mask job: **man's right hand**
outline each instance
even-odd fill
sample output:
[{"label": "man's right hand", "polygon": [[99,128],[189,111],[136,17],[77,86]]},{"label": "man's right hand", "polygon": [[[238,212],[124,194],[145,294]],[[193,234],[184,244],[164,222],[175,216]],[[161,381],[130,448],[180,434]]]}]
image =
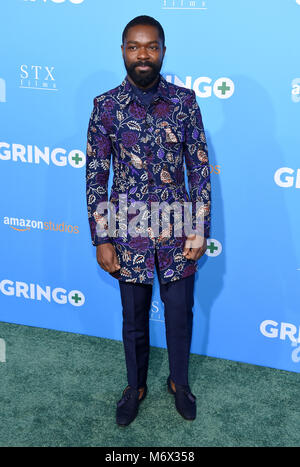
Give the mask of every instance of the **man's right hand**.
[{"label": "man's right hand", "polygon": [[111,243],[106,243],[101,245],[97,245],[97,251],[96,253],[97,257],[97,261],[101,268],[110,273],[114,273],[120,269],[120,264],[119,264],[115,248]]}]

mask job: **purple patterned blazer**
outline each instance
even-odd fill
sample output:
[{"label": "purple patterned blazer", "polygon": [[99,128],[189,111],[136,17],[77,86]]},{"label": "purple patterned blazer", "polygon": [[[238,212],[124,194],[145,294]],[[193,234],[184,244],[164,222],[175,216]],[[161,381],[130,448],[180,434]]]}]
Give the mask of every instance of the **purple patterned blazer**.
[{"label": "purple patterned blazer", "polygon": [[[173,209],[167,217],[165,209],[160,216],[162,203],[170,205],[175,201],[181,205],[186,201],[194,207],[191,213],[194,223],[196,213],[195,206],[197,201],[201,202],[203,225],[202,235],[209,238],[211,205],[211,191],[209,163],[204,129],[201,114],[194,91],[168,82],[160,73],[158,88],[149,106],[146,108],[135,93],[127,76],[119,86],[96,97],[88,128],[87,143],[86,178],[86,193],[88,216],[92,242],[94,246],[108,242],[114,245],[121,268],[111,275],[119,280],[136,283],[153,284],[155,263],[154,256],[156,249],[159,266],[159,279],[163,283],[177,280],[190,275],[197,271],[197,261],[185,258],[182,254],[187,234],[183,228],[181,235],[175,234],[175,225],[178,221]],[[108,199],[108,182],[112,155],[113,178],[110,196]],[[113,209],[105,211],[101,208],[109,201]],[[184,179],[185,169],[187,174],[189,193],[187,192]],[[112,212],[114,212],[114,223],[109,221]],[[122,198],[122,210],[120,202]]]}]

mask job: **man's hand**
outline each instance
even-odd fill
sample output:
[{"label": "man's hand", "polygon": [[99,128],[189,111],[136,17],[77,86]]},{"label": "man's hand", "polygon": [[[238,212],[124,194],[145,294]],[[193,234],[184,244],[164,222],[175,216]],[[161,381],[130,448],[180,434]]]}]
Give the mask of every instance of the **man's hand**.
[{"label": "man's hand", "polygon": [[110,273],[114,273],[120,269],[120,265],[116,254],[115,247],[110,243],[106,243],[101,245],[97,245],[97,251],[96,253],[97,257],[97,261],[101,268]]},{"label": "man's hand", "polygon": [[205,252],[207,248],[207,239],[204,237],[194,234],[188,236],[187,237],[183,251],[183,256],[184,256],[188,259],[198,260]]}]

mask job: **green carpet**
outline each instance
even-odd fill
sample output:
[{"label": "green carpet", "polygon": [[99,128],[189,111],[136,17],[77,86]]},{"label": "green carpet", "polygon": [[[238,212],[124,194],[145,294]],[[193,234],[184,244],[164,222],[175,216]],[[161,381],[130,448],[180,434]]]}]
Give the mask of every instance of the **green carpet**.
[{"label": "green carpet", "polygon": [[166,349],[151,348],[148,382],[149,393],[140,406],[139,415],[129,427],[118,427],[115,422],[115,407],[127,382],[122,342],[75,334],[0,322],[0,337],[6,342],[6,361],[0,364],[0,404],[1,409],[0,446],[83,446],[174,447],[215,446],[219,447],[258,446],[300,446],[299,374],[290,372],[192,354],[190,361],[190,386],[197,399],[197,417],[195,421],[186,421],[176,412],[173,396],[168,393],[166,387],[166,378],[168,374],[168,358]]}]

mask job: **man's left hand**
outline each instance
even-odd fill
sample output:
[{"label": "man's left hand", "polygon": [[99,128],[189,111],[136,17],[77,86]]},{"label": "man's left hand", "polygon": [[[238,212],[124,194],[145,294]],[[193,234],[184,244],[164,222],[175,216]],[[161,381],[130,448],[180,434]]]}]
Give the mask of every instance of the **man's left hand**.
[{"label": "man's left hand", "polygon": [[194,234],[187,236],[187,237],[183,251],[183,256],[184,256],[188,259],[197,260],[204,254],[207,248],[207,239],[204,237]]}]

